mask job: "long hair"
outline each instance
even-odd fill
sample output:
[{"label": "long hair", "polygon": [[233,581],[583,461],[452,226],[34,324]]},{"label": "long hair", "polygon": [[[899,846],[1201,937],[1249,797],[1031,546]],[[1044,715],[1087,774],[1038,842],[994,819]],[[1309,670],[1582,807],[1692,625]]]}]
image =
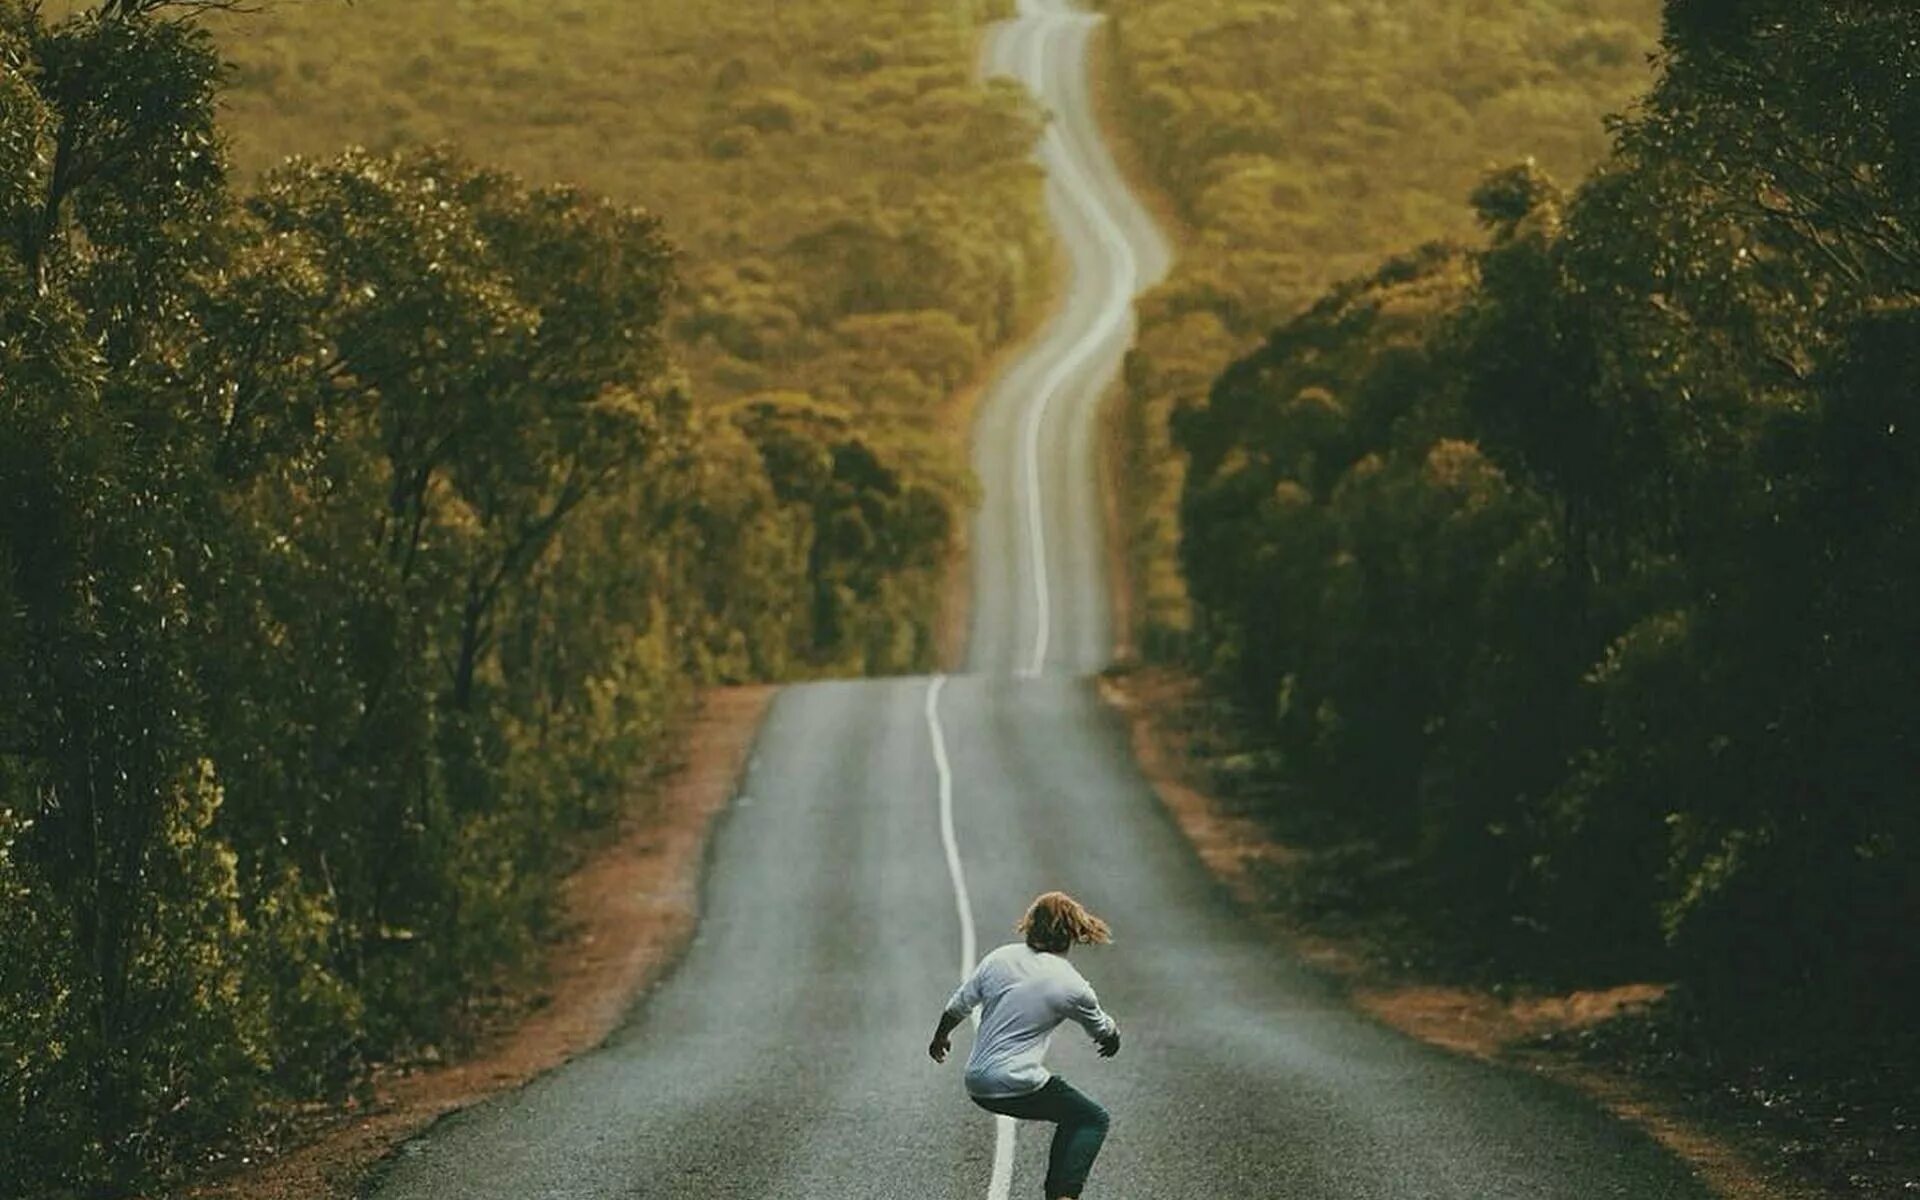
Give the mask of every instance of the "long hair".
[{"label": "long hair", "polygon": [[1105,944],[1111,941],[1111,930],[1107,923],[1093,914],[1071,896],[1058,890],[1038,896],[1015,927],[1030,948],[1042,952],[1063,953],[1073,944]]}]

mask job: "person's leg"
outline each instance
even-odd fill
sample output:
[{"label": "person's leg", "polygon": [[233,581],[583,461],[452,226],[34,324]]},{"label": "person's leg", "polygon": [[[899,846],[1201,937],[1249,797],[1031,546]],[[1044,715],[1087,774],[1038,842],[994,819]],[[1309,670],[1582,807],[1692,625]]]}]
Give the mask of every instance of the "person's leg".
[{"label": "person's leg", "polygon": [[974,1098],[975,1103],[988,1111],[1018,1119],[1056,1123],[1043,1193],[1050,1200],[1079,1197],[1111,1124],[1109,1113],[1101,1106],[1066,1083],[1064,1079],[1056,1076],[1035,1093],[1017,1097],[988,1099]]},{"label": "person's leg", "polygon": [[993,1114],[1028,1121],[1053,1121],[1053,1117],[1047,1114],[1052,1110],[1044,1099],[1047,1093],[1047,1088],[1052,1086],[1051,1080],[1048,1085],[1034,1092],[1014,1097],[970,1097],[976,1105]]},{"label": "person's leg", "polygon": [[1055,1076],[1037,1097],[1045,1104],[1046,1119],[1056,1122],[1044,1192],[1048,1200],[1076,1198],[1081,1195],[1092,1167],[1102,1147],[1111,1123],[1110,1115],[1103,1107]]}]

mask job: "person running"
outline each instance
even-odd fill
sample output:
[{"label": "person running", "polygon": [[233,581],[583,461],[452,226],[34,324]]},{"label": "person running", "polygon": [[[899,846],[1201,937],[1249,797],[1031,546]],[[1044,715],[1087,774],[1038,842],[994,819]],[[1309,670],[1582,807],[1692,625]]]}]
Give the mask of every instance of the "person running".
[{"label": "person running", "polygon": [[966,1068],[964,1084],[973,1102],[992,1113],[1019,1119],[1055,1123],[1044,1193],[1048,1200],[1072,1200],[1079,1197],[1111,1124],[1108,1111],[1044,1067],[1054,1028],[1070,1018],[1088,1032],[1104,1059],[1120,1052],[1118,1024],[1102,1009],[1092,986],[1065,958],[1073,944],[1108,944],[1112,934],[1107,924],[1065,893],[1056,891],[1037,896],[1016,928],[1025,942],[1005,945],[988,954],[947,1002],[927,1051],[935,1063],[944,1063],[951,1049],[949,1035],[977,1007],[983,1011]]}]

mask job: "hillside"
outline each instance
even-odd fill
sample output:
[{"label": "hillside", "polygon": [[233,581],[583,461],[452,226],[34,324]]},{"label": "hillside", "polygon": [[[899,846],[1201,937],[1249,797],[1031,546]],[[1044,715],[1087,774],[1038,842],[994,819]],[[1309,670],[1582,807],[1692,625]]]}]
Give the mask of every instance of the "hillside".
[{"label": "hillside", "polygon": [[1530,157],[1555,178],[1576,178],[1601,159],[1609,144],[1603,118],[1626,109],[1649,84],[1660,15],[1658,0],[1541,0],[1495,5],[1476,0],[1360,0],[1340,5],[1246,0],[1103,0],[1113,22],[1109,91],[1113,119],[1137,148],[1150,182],[1168,197],[1190,234],[1174,274],[1143,306],[1141,334],[1127,373],[1126,438],[1130,561],[1144,646],[1177,644],[1192,620],[1177,565],[1179,465],[1167,428],[1174,408],[1203,394],[1218,370],[1336,281],[1368,272],[1381,258],[1430,240],[1475,236],[1466,197],[1487,168]]},{"label": "hillside", "polygon": [[1026,158],[1038,117],[1014,86],[976,81],[976,44],[994,0],[928,6],[903,0],[853,6],[822,0],[743,0],[739,2],[463,0],[452,22],[443,7],[400,0],[310,1],[210,19],[235,72],[223,98],[223,125],[243,176],[265,171],[287,155],[326,155],[351,142],[377,150],[441,142],[534,180],[565,181],[657,213],[676,248],[685,290],[671,319],[676,357],[707,404],[767,392],[803,393],[895,441],[957,501],[965,493],[948,437],[946,403],[1032,311],[1051,263],[1038,215],[1039,178]]}]

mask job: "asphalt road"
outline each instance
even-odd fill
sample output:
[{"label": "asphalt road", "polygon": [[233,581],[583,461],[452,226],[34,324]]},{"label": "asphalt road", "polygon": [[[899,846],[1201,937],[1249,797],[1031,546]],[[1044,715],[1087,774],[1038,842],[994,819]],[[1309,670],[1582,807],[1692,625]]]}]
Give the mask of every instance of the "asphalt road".
[{"label": "asphalt road", "polygon": [[1092,411],[1130,336],[1129,298],[1166,268],[1167,250],[1112,168],[1086,102],[1084,54],[1093,25],[1059,0],[1026,0],[993,42],[988,66],[1022,76],[1057,114],[1041,149],[1072,274],[1062,310],[1000,382],[979,420],[976,462],[986,495],[977,525],[976,607],[968,672],[937,685],[921,678],[791,688],[778,697],[712,852],[702,925],[684,960],[602,1048],[511,1094],[441,1122],[392,1161],[373,1194],[393,1200],[782,1197],[839,1200],[1038,1195],[1046,1132],[1003,1125],[963,1100],[958,1059],[936,1068],[922,1048],[965,959],[1006,939],[1024,901],[1046,887],[1073,890],[1114,923],[1118,944],[1076,956],[1127,1034],[1122,1056],[1104,1062],[1068,1030],[1055,1043],[1054,1065],[1116,1114],[1088,1197],[1297,1197],[1303,1200],[1580,1200],[1706,1196],[1686,1170],[1637,1133],[1555,1086],[1436,1052],[1372,1023],[1255,931],[1199,865],[1130,761],[1122,733],[1098,705],[1084,676],[1103,663],[1110,645],[1093,454]]}]

